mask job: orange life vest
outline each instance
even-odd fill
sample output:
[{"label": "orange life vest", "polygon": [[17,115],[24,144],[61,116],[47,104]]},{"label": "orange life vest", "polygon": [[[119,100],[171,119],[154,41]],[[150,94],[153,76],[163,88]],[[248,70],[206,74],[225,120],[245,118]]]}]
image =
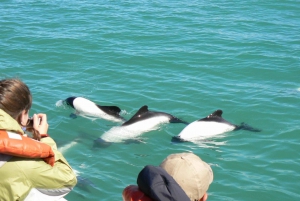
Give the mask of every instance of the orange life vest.
[{"label": "orange life vest", "polygon": [[53,166],[55,161],[54,153],[51,147],[48,145],[39,141],[37,141],[28,137],[12,132],[4,130],[0,130],[0,153],[15,156],[26,158],[41,158],[47,163]]},{"label": "orange life vest", "polygon": [[128,186],[124,189],[122,194],[123,200],[124,201],[153,201],[150,198],[146,196],[143,192],[139,190],[138,186],[134,185],[130,185]]}]

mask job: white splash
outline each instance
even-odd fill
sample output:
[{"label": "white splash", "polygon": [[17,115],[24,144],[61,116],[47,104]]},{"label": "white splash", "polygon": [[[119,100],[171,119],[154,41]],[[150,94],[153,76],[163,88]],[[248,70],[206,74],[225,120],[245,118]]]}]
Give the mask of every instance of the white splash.
[{"label": "white splash", "polygon": [[58,152],[59,151],[62,153],[64,153],[69,149],[74,146],[79,142],[75,141],[71,141],[71,142],[63,146],[58,148]]},{"label": "white splash", "polygon": [[60,107],[64,105],[64,104],[63,100],[58,100],[60,101],[57,101],[55,105],[57,106],[55,107]]},{"label": "white splash", "polygon": [[80,175],[80,171],[76,170],[77,169],[72,168],[74,173],[75,173],[76,176],[79,176]]},{"label": "white splash", "polygon": [[[190,141],[202,148],[216,148],[222,146],[226,144],[226,141],[222,141],[220,142],[213,140],[205,141],[207,140],[203,141],[205,140],[193,140],[195,141]],[[226,135],[219,135],[218,138],[220,137],[224,137]]]}]

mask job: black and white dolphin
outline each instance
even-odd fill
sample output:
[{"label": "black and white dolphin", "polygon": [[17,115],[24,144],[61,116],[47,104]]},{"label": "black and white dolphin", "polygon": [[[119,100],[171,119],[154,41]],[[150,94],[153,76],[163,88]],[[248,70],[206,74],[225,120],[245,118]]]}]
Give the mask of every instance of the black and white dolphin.
[{"label": "black and white dolphin", "polygon": [[133,139],[139,136],[143,133],[153,130],[156,130],[161,125],[167,123],[181,123],[188,124],[188,123],[170,114],[164,112],[150,111],[148,110],[148,106],[144,104],[132,117],[132,118],[127,121],[120,126],[117,126],[112,128],[106,132],[101,136],[101,139],[106,142],[121,142],[129,139]]},{"label": "black and white dolphin", "polygon": [[145,105],[141,107],[131,119],[130,119],[121,125],[124,127],[125,126],[130,127],[128,126],[139,127],[143,128],[147,127],[151,128],[163,123],[183,123],[187,124],[187,122],[183,121],[180,119],[170,114],[164,112],[150,111],[149,112],[148,107],[149,106]]},{"label": "black and white dolphin", "polygon": [[121,110],[119,107],[115,106],[101,106],[85,98],[81,97],[70,97],[64,100],[64,102],[68,105],[72,107],[76,110],[76,114],[84,116],[99,118],[115,122],[123,122],[126,120],[121,116],[120,115]]},{"label": "black and white dolphin", "polygon": [[186,126],[178,135],[173,137],[171,141],[191,141],[204,139],[218,135],[227,132],[235,130],[243,129],[248,130],[255,132],[260,132],[260,130],[251,127],[246,124],[242,123],[240,126],[233,124],[222,118],[222,115],[223,111],[221,110],[217,110],[213,112],[213,113],[206,117],[195,121]]}]

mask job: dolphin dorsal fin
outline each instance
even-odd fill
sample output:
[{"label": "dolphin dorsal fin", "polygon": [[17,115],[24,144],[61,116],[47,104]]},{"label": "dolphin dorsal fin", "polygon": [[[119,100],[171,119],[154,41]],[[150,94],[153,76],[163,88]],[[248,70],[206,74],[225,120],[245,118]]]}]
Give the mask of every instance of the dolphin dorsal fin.
[{"label": "dolphin dorsal fin", "polygon": [[134,115],[131,119],[136,118],[134,117],[138,117],[143,114],[147,112],[148,112],[148,107],[149,106],[145,105],[141,107]]},{"label": "dolphin dorsal fin", "polygon": [[149,106],[146,105],[142,106],[134,116],[143,114],[144,113],[148,112],[148,107]]},{"label": "dolphin dorsal fin", "polygon": [[222,117],[222,115],[223,111],[219,109],[219,110],[214,111],[213,113],[208,116],[207,117],[207,118],[216,117]]},{"label": "dolphin dorsal fin", "polygon": [[121,110],[119,107],[115,106],[101,106],[97,104],[96,105],[98,108],[103,110],[104,111],[109,114],[118,114],[122,111]]},{"label": "dolphin dorsal fin", "polygon": [[148,112],[148,107],[149,106],[145,105],[141,107],[129,120],[122,124],[122,126],[124,126],[130,124],[135,121],[136,118],[139,118],[139,116],[147,112]]},{"label": "dolphin dorsal fin", "polygon": [[206,117],[198,120],[199,121],[214,121],[212,120],[217,119],[222,118],[222,115],[223,111],[221,110],[217,110],[215,111]]}]

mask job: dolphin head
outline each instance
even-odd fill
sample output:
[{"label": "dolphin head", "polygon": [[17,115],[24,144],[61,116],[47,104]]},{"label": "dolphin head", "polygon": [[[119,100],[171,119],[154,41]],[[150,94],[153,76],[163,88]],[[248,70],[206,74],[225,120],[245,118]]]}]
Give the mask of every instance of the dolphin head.
[{"label": "dolphin head", "polygon": [[73,102],[75,98],[76,99],[78,97],[70,97],[66,99],[65,98],[65,103],[70,106],[74,108]]}]

